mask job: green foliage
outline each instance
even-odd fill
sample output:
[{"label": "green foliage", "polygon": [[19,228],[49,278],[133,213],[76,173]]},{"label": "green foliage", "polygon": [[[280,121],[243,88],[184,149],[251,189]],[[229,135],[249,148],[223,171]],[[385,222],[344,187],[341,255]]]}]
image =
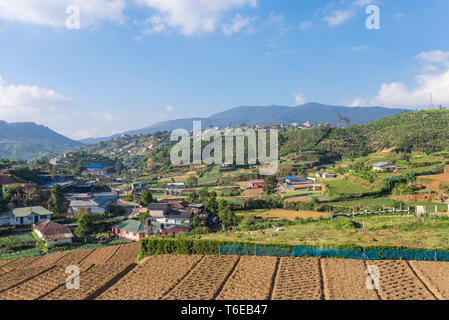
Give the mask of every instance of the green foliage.
[{"label": "green foliage", "polygon": [[193,176],[189,176],[186,181],[186,185],[189,187],[194,187],[198,186],[198,178],[199,177],[191,175]]},{"label": "green foliage", "polygon": [[408,184],[407,183],[404,183],[396,185],[392,191],[392,194],[395,195],[406,195],[413,194],[414,192],[413,188]]},{"label": "green foliage", "polygon": [[142,205],[147,206],[155,201],[152,194],[151,191],[147,190],[145,190],[142,194],[140,201]]},{"label": "green foliage", "polygon": [[74,230],[75,235],[79,238],[84,238],[86,242],[86,236],[90,234],[93,230],[93,220],[91,214],[88,212],[81,212],[81,214],[78,220],[78,227]]},{"label": "green foliage", "polygon": [[268,195],[274,194],[277,186],[277,180],[276,175],[270,175],[265,178],[265,184],[263,188],[264,192]]},{"label": "green foliage", "polygon": [[49,210],[54,212],[55,213],[63,213],[63,207],[64,195],[60,186],[61,185],[55,184],[57,185],[54,185],[51,191],[51,195],[49,200],[48,201],[48,206]]}]

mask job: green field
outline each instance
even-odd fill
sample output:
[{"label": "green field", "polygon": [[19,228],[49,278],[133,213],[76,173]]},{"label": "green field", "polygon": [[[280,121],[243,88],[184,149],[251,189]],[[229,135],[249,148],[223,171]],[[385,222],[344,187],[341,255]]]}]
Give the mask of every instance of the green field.
[{"label": "green field", "polygon": [[334,180],[328,181],[324,184],[326,184],[326,188],[331,192],[339,195],[350,194],[363,193],[373,191],[363,186],[358,185],[344,179],[336,179]]},{"label": "green field", "polygon": [[401,246],[410,248],[431,249],[438,249],[449,248],[449,218],[429,218],[376,216],[367,217],[345,218],[339,218],[332,220],[322,220],[305,222],[285,227],[285,231],[276,232],[274,228],[250,232],[220,232],[213,234],[202,235],[202,239],[249,241],[273,243],[284,243],[296,245],[326,246],[352,244],[366,247],[371,246]]}]

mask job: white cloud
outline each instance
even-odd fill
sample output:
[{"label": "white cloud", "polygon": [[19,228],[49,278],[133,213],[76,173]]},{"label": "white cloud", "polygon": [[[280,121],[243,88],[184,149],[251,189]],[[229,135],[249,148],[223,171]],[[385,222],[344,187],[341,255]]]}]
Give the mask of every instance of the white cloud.
[{"label": "white cloud", "polygon": [[357,52],[361,52],[366,50],[370,48],[370,46],[368,45],[361,45],[363,46],[359,46],[353,47],[352,46],[351,51]]},{"label": "white cloud", "polygon": [[0,119],[7,121],[35,121],[39,122],[46,121],[52,114],[61,108],[66,108],[71,100],[63,95],[51,90],[40,88],[36,86],[22,85],[16,85],[8,84],[0,75]]},{"label": "white cloud", "polygon": [[250,33],[254,33],[255,31],[254,27],[251,26],[252,22],[257,18],[253,17],[246,17],[239,14],[236,14],[234,18],[232,20],[230,24],[224,24],[222,28],[223,33],[226,35],[231,35],[235,33],[237,33],[244,29],[245,29]]},{"label": "white cloud", "polygon": [[436,50],[434,51],[429,51],[420,53],[417,57],[419,59],[426,62],[431,63],[436,63],[449,65],[449,52],[440,50]]},{"label": "white cloud", "polygon": [[74,131],[62,130],[57,130],[59,133],[63,135],[72,138],[70,139],[79,140],[89,138],[95,138],[106,137],[111,136],[117,133],[121,133],[118,131],[110,130],[106,130],[98,128],[90,128],[86,129],[83,129]]},{"label": "white cloud", "polygon": [[165,109],[166,109],[167,112],[172,113],[174,112],[174,108],[172,106],[168,105],[167,105]]},{"label": "white cloud", "polygon": [[55,27],[64,27],[67,18],[66,9],[69,5],[74,5],[80,8],[80,20],[81,28],[91,25],[101,20],[108,20],[120,23],[124,21],[123,11],[126,5],[126,0],[97,0],[93,1],[81,0],[0,0],[0,20],[12,21],[29,24],[50,26]]},{"label": "white cloud", "polygon": [[382,84],[376,96],[364,98],[358,97],[350,104],[354,106],[373,105],[392,107],[403,107],[412,108],[417,107],[430,108],[432,97],[432,102],[435,106],[442,105],[449,105],[449,56],[448,52],[438,51],[431,51],[427,52],[423,52],[416,57],[425,62],[434,62],[441,63],[446,66],[442,69],[429,68],[427,64],[427,71],[419,75],[415,78],[416,85],[412,88],[408,88],[404,83],[398,82],[386,83]]},{"label": "white cloud", "polygon": [[295,93],[294,95],[295,99],[295,104],[297,105],[301,105],[305,104],[306,100],[305,96],[300,92],[299,93]]},{"label": "white cloud", "polygon": [[365,7],[376,2],[373,0],[357,0],[352,2],[349,6],[345,8],[335,9],[330,10],[330,8],[334,6],[334,3],[332,2],[326,7],[325,11],[325,15],[323,19],[330,27],[336,27],[344,23],[356,15],[358,10],[363,7]]},{"label": "white cloud", "polygon": [[323,18],[323,20],[327,22],[329,26],[334,27],[335,27],[342,24],[354,16],[356,14],[351,10],[335,10],[330,15]]},{"label": "white cloud", "polygon": [[90,114],[92,118],[105,122],[114,122],[119,120],[120,118],[119,116],[113,115],[109,113],[97,113],[95,112]]},{"label": "white cloud", "polygon": [[143,33],[146,35],[149,35],[162,32],[166,30],[166,27],[162,18],[163,17],[161,17],[157,15],[153,15],[146,20],[145,23],[150,25],[150,27],[146,28]]},{"label": "white cloud", "polygon": [[303,31],[307,31],[312,28],[313,22],[311,21],[304,21],[299,24],[299,28]]},{"label": "white cloud", "polygon": [[223,27],[223,20],[225,17],[225,13],[231,10],[248,6],[253,8],[257,6],[257,0],[167,0],[135,0],[140,4],[145,5],[157,11],[156,16],[160,17],[161,21],[156,31],[163,29],[162,25],[166,28],[172,28],[180,32],[185,35],[191,35],[208,32],[214,32],[219,26]]}]

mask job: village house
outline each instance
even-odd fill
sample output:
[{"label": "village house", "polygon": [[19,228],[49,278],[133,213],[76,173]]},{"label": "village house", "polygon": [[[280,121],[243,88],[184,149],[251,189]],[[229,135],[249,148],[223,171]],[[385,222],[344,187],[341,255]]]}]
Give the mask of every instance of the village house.
[{"label": "village house", "polygon": [[29,207],[17,208],[1,213],[0,214],[0,226],[24,225],[25,224],[37,224],[51,219],[53,212],[50,211],[40,206],[36,206],[34,207]]},{"label": "village house", "polygon": [[149,205],[149,219],[160,223],[169,224],[179,224],[188,223],[192,222],[194,216],[199,216],[207,219],[208,214],[202,204],[190,204],[186,202],[182,201],[171,201],[167,203],[155,203]]},{"label": "village house", "polygon": [[140,192],[140,191],[148,189],[149,186],[148,183],[140,182],[135,182],[131,183],[131,190],[136,192]]},{"label": "village house", "polygon": [[263,188],[265,185],[265,181],[263,180],[251,180],[249,181],[248,182],[248,187],[252,189],[261,188]]},{"label": "village house", "polygon": [[133,241],[137,241],[144,237],[145,237],[145,224],[139,221],[135,220],[127,220],[113,225],[112,229],[112,233],[118,237],[121,238]]},{"label": "village house", "polygon": [[91,194],[87,193],[79,194],[74,194],[70,195],[68,199],[70,201],[68,213],[74,213],[81,209],[87,212],[98,213],[103,214],[107,213],[112,205],[116,204],[117,200],[117,194],[114,192],[105,192],[103,193],[97,193]]},{"label": "village house", "polygon": [[167,187],[165,190],[165,195],[170,195],[168,196],[177,195],[182,195],[184,192],[185,184],[183,183],[169,183],[168,182]]},{"label": "village house", "polygon": [[178,234],[183,232],[187,233],[191,231],[193,227],[194,226],[190,223],[176,224],[168,224],[160,223],[156,221],[151,221],[149,218],[148,221],[146,228],[146,234],[149,235],[157,235],[166,236],[172,234]]},{"label": "village house", "polygon": [[316,172],[316,177],[326,179],[332,178],[336,178],[337,176],[336,174],[327,172],[318,172],[317,174]]},{"label": "village house", "polygon": [[108,165],[106,164],[91,164],[86,168],[88,173],[93,176],[105,176],[107,173]]},{"label": "village house", "polygon": [[33,230],[40,239],[44,240],[47,246],[54,245],[71,244],[72,242],[73,235],[69,228],[58,223],[48,220],[38,225],[33,227]]},{"label": "village house", "polygon": [[397,166],[393,164],[386,162],[378,162],[380,163],[373,164],[372,169],[378,172],[396,172],[399,170],[404,169],[403,167]]},{"label": "village house", "polygon": [[287,184],[294,185],[307,184],[311,184],[315,183],[316,179],[312,178],[306,178],[294,176],[289,176],[291,177],[284,177],[283,179]]}]

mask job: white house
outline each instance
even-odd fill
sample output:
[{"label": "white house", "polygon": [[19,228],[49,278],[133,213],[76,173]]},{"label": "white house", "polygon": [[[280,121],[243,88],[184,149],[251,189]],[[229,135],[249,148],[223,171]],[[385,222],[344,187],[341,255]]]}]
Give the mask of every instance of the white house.
[{"label": "white house", "polygon": [[36,206],[34,207],[29,207],[17,208],[1,213],[0,214],[0,226],[7,226],[29,224],[37,224],[51,219],[53,212],[50,211],[40,206]]},{"label": "white house", "polygon": [[386,162],[380,162],[373,165],[372,169],[378,172],[396,172],[401,169],[403,169],[403,167],[397,166],[393,164]]}]

